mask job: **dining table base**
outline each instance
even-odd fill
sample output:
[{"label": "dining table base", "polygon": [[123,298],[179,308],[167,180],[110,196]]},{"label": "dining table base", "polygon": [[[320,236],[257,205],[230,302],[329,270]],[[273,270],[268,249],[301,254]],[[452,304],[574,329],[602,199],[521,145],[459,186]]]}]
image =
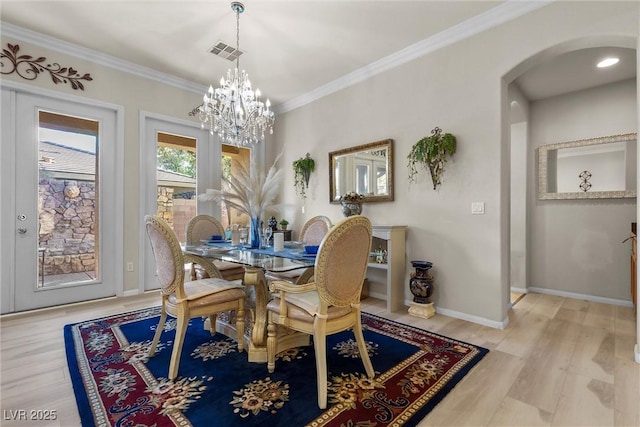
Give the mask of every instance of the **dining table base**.
[{"label": "dining table base", "polygon": [[[247,352],[249,362],[256,363],[267,363],[267,313],[266,306],[271,298],[263,269],[246,266],[243,282],[247,293],[245,304],[245,316],[244,347]],[[278,339],[276,343],[276,354],[291,348],[311,345],[310,335],[288,329],[278,325]],[[235,326],[235,313],[221,313],[216,320],[216,332],[237,340],[237,332]],[[204,324],[205,329],[211,330],[208,318]]]}]

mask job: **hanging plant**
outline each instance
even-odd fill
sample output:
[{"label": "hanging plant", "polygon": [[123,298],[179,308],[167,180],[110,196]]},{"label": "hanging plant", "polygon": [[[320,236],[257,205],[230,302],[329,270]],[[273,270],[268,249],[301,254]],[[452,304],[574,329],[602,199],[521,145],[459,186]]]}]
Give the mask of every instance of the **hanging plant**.
[{"label": "hanging plant", "polygon": [[298,194],[304,199],[306,198],[306,189],[308,188],[308,184],[311,172],[313,172],[315,168],[315,161],[311,158],[309,153],[306,153],[305,157],[303,157],[293,162],[294,176],[294,186]]},{"label": "hanging plant", "polygon": [[444,171],[444,165],[447,161],[447,156],[452,156],[456,151],[456,137],[450,133],[443,133],[440,128],[436,127],[431,131],[431,135],[423,138],[414,144],[408,156],[409,182],[417,182],[418,166],[420,165],[424,169],[429,169],[434,189],[435,191],[442,182],[442,175]]}]

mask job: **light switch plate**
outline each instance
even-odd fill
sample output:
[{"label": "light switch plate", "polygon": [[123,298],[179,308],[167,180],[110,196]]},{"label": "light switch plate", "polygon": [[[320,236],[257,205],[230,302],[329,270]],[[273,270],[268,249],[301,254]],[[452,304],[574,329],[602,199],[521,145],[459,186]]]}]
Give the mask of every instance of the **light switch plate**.
[{"label": "light switch plate", "polygon": [[484,202],[472,202],[471,207],[471,213],[475,215],[482,214],[486,213],[485,212],[485,206]]}]

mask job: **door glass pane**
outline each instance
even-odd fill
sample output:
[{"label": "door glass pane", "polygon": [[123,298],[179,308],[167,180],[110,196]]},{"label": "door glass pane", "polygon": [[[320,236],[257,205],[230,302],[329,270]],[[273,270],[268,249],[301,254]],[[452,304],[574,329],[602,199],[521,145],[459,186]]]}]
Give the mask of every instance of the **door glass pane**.
[{"label": "door glass pane", "polygon": [[92,120],[58,114],[44,111],[39,111],[38,196],[38,288],[53,287],[80,282],[89,282],[95,280],[100,270],[99,251],[99,205],[100,197],[97,183],[98,171],[98,146],[99,122]]},{"label": "door glass pane", "polygon": [[165,220],[172,228],[181,244],[185,244],[186,234],[186,228],[189,220],[196,215],[196,138],[157,132],[157,214]]}]

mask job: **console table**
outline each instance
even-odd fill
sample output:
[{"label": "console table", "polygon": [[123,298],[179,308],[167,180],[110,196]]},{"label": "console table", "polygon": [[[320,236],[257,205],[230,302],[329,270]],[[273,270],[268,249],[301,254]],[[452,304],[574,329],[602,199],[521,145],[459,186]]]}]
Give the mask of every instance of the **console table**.
[{"label": "console table", "polygon": [[409,285],[405,283],[405,246],[407,226],[393,226],[373,225],[373,242],[372,252],[377,251],[376,242],[376,238],[384,242],[386,247],[382,248],[387,251],[387,263],[368,262],[368,272],[377,270],[381,270],[386,273],[386,293],[387,311],[392,312],[404,308],[404,287]]}]

